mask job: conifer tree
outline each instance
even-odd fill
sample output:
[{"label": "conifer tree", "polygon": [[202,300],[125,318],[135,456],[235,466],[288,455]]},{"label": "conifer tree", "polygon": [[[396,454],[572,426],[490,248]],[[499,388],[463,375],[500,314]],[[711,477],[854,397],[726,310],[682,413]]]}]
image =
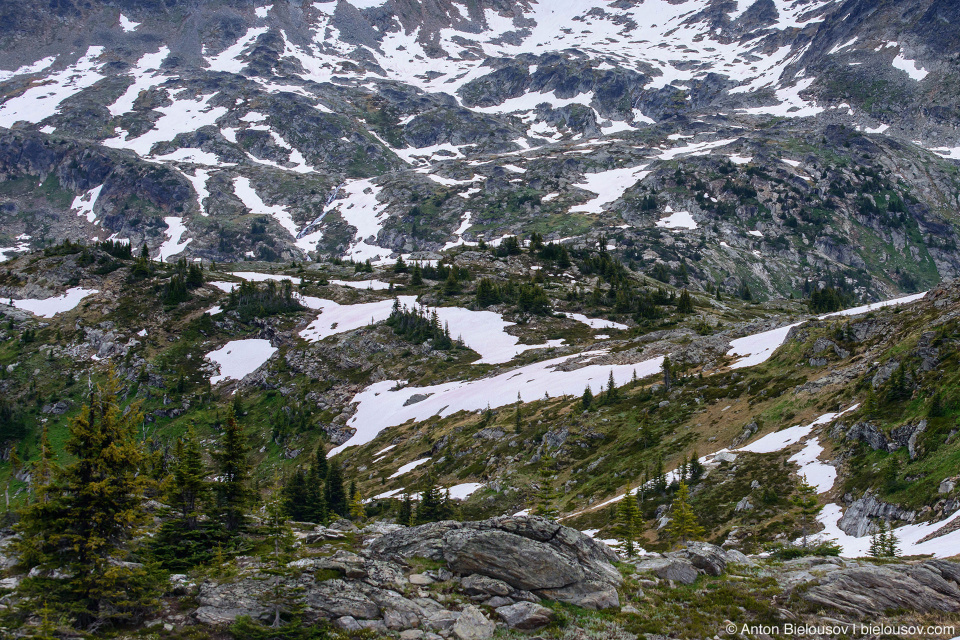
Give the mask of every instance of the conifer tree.
[{"label": "conifer tree", "polygon": [[620,504],[619,511],[619,520],[620,536],[624,542],[624,550],[629,557],[633,557],[636,553],[635,544],[639,533],[642,528],[642,516],[638,507],[638,499],[636,495],[629,490]]},{"label": "conifer tree", "polygon": [[178,511],[184,527],[188,530],[197,530],[198,519],[201,514],[209,486],[206,480],[207,470],[203,460],[199,442],[194,427],[190,425],[185,435],[177,441],[168,493],[168,503]]},{"label": "conifer tree", "polygon": [[868,553],[871,557],[878,558],[885,557],[888,543],[887,538],[887,532],[886,521],[881,519],[878,525],[878,529],[871,536],[871,540]]},{"label": "conifer tree", "polygon": [[522,401],[519,392],[518,393],[517,399],[515,407],[515,430],[518,434],[522,429]]},{"label": "conifer tree", "polygon": [[609,374],[607,385],[606,396],[606,403],[609,404],[617,400],[618,394],[614,376],[612,369]]},{"label": "conifer tree", "polygon": [[805,549],[808,545],[808,528],[817,515],[823,508],[817,497],[816,489],[807,483],[806,479],[801,479],[798,489],[797,495],[792,500],[793,504],[798,507],[800,511],[802,531],[802,544]]},{"label": "conifer tree", "polygon": [[366,514],[365,508],[359,490],[355,489],[351,498],[350,507],[350,516],[354,521],[359,522],[365,518]]},{"label": "conifer tree", "polygon": [[421,498],[416,511],[415,522],[417,525],[431,522],[435,522],[443,519],[443,497],[432,475],[428,477],[427,486],[421,493]]},{"label": "conifer tree", "polygon": [[592,406],[594,397],[591,389],[589,384],[585,389],[581,399],[581,403],[583,411],[589,410]]},{"label": "conifer tree", "polygon": [[669,357],[665,356],[662,365],[662,370],[663,382],[665,390],[668,391],[671,389],[672,381],[672,365]]},{"label": "conifer tree", "polygon": [[677,313],[687,314],[692,313],[694,309],[691,297],[688,291],[684,289],[679,297],[677,305]]},{"label": "conifer tree", "polygon": [[691,483],[699,481],[703,476],[704,472],[704,468],[698,457],[698,453],[695,449],[691,455],[688,467],[688,471]]},{"label": "conifer tree", "polygon": [[666,493],[667,485],[662,454],[657,457],[654,469],[653,478],[653,487],[656,492],[662,495]]},{"label": "conifer tree", "polygon": [[[24,603],[30,608],[42,598],[73,617],[81,629],[112,623],[136,621],[155,605],[155,581],[151,572],[140,564],[132,566],[121,564],[146,518],[144,506],[144,480],[138,476],[143,453],[135,436],[144,416],[136,405],[124,413],[117,401],[119,383],[112,374],[106,386],[91,395],[90,401],[71,422],[65,449],[72,461],[63,467],[51,465],[48,483],[37,487],[37,500],[23,509],[18,527],[21,539],[18,549],[22,564],[40,570],[40,575],[24,580],[19,593],[32,598]],[[44,577],[54,569],[69,577],[62,579]]]},{"label": "conifer tree", "polygon": [[414,264],[411,274],[410,286],[419,286],[423,284],[423,277],[422,270],[418,262]]},{"label": "conifer tree", "polygon": [[345,517],[349,514],[347,493],[343,485],[343,479],[341,470],[337,462],[329,463],[329,469],[325,487],[327,508],[330,513],[335,514],[341,517]]},{"label": "conifer tree", "polygon": [[52,478],[53,465],[55,465],[54,454],[50,445],[48,428],[45,423],[41,432],[38,460],[32,465],[31,486],[31,490],[36,500],[44,502],[50,498],[45,493],[46,488],[50,485]]},{"label": "conifer tree", "polygon": [[892,526],[888,526],[887,538],[885,548],[885,553],[886,557],[897,557],[901,554],[899,543],[899,539]]},{"label": "conifer tree", "polygon": [[403,498],[400,504],[397,520],[398,524],[405,526],[410,526],[412,523],[413,514],[412,507],[412,501],[409,494],[404,494]]},{"label": "conifer tree", "polygon": [[311,488],[308,484],[307,475],[302,468],[297,468],[287,480],[279,491],[281,505],[286,516],[296,521],[313,521],[313,505],[311,505]]},{"label": "conifer tree", "polygon": [[540,460],[540,468],[538,472],[538,480],[539,488],[537,492],[537,504],[533,512],[536,515],[552,519],[558,515],[558,511],[553,505],[557,493],[554,487],[555,469],[554,471],[555,461],[553,457],[545,453]]},{"label": "conifer tree", "polygon": [[685,482],[681,481],[672,508],[672,519],[667,528],[667,534],[672,541],[684,543],[688,541],[700,539],[704,533],[704,528],[700,526],[689,502],[689,490]]},{"label": "conifer tree", "polygon": [[217,451],[213,453],[219,479],[215,486],[216,500],[214,512],[220,520],[227,531],[237,532],[245,525],[247,508],[252,504],[253,494],[249,484],[250,465],[245,434],[232,411],[227,416],[225,428]]},{"label": "conifer tree", "polygon": [[[297,606],[295,596],[289,582],[283,579],[292,572],[288,566],[293,557],[295,542],[293,534],[285,518],[283,500],[280,489],[280,477],[274,476],[274,489],[265,506],[266,517],[261,530],[264,535],[268,550],[262,559],[265,573],[277,577],[273,582],[273,588],[265,592],[260,598],[261,603],[270,609],[272,620],[269,628],[280,629],[283,625],[282,614],[288,613]],[[237,636],[243,637],[242,633]]]},{"label": "conifer tree", "polygon": [[309,505],[308,521],[326,525],[329,513],[325,488],[329,469],[324,446],[320,444],[316,449],[314,461],[307,477],[307,498]]}]

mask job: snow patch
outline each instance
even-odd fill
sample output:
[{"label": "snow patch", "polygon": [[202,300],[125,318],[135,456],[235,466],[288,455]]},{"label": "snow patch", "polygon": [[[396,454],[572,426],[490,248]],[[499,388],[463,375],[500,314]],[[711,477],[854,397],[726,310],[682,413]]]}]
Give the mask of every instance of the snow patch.
[{"label": "snow patch", "polygon": [[12,301],[13,306],[44,318],[53,318],[56,314],[70,311],[77,307],[84,298],[100,291],[95,289],[86,289],[79,287],[69,288],[63,295],[42,299],[25,299]]},{"label": "snow patch", "polygon": [[241,380],[246,376],[260,368],[277,350],[268,340],[262,339],[233,340],[217,350],[207,353],[205,357],[219,366],[219,374],[211,377],[210,381],[211,385],[215,385],[224,380],[233,379]]}]

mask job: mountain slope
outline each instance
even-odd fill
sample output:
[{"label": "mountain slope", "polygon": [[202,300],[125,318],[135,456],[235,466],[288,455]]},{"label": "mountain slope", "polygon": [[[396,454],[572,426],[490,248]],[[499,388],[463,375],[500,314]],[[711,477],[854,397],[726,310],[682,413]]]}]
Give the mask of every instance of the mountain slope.
[{"label": "mountain slope", "polygon": [[[695,286],[742,280],[764,295],[800,294],[806,281],[845,285],[854,296],[886,296],[953,277],[958,263],[953,225],[960,190],[951,156],[956,144],[956,37],[951,3],[922,0],[902,3],[687,0],[679,3],[389,2],[320,2],[309,5],[208,2],[44,5],[27,3],[3,9],[7,35],[0,52],[0,124],[18,133],[4,138],[4,203],[0,241],[7,251],[65,239],[123,238],[166,258],[297,260],[314,255],[380,260],[508,234],[538,232],[550,239],[617,237],[617,250],[646,269],[692,264]],[[85,152],[117,150],[122,173],[141,173],[156,164],[170,171],[167,190],[142,192],[119,176],[95,194],[110,174],[75,166]],[[14,184],[46,180],[53,173],[64,188],[59,200],[39,202]],[[693,216],[685,227],[648,232],[678,210]],[[38,149],[51,145],[75,150],[40,159]]]}]

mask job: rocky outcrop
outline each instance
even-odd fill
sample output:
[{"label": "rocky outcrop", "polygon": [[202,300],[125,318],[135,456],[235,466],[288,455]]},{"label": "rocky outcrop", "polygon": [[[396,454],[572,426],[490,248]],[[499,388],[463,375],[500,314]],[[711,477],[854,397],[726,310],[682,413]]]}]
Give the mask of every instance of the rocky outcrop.
[{"label": "rocky outcrop", "polygon": [[502,517],[479,522],[443,522],[424,525],[386,535],[373,542],[370,548],[371,553],[380,557],[402,559],[422,557],[445,562],[449,570],[461,575],[477,574],[502,581],[515,589],[529,591],[540,596],[593,609],[612,607],[620,604],[616,589],[621,581],[620,573],[610,564],[618,558],[610,549],[578,531],[538,517]]},{"label": "rocky outcrop", "polygon": [[916,565],[862,566],[834,571],[826,575],[821,582],[804,593],[803,598],[814,604],[840,610],[856,618],[879,615],[890,609],[907,609],[920,612],[942,611],[953,612],[960,610],[960,565],[943,561],[931,561]]}]

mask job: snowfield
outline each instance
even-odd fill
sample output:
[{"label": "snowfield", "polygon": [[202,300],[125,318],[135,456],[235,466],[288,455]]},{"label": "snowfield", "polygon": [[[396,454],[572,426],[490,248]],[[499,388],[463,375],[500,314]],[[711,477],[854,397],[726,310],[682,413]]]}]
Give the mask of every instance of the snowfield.
[{"label": "snowfield", "polygon": [[[662,357],[633,364],[619,365],[589,365],[570,371],[564,371],[558,368],[577,356],[566,356],[513,369],[496,376],[473,381],[447,383],[425,387],[403,387],[401,381],[385,381],[371,385],[352,400],[358,404],[357,411],[347,424],[358,430],[349,441],[331,450],[327,456],[333,456],[350,446],[366,444],[384,430],[411,420],[421,421],[437,415],[444,417],[460,411],[478,411],[487,407],[496,408],[513,403],[519,398],[526,402],[542,398],[546,395],[580,395],[588,385],[597,394],[603,389],[611,372],[618,386],[630,381],[634,373],[640,378],[659,373],[663,361]],[[605,352],[599,351],[580,355],[599,355]]]},{"label": "snowfield", "polygon": [[[449,328],[451,337],[463,340],[464,344],[481,355],[480,364],[498,364],[510,361],[516,356],[526,351],[560,346],[563,341],[550,341],[544,344],[532,345],[519,345],[519,338],[506,333],[505,329],[515,324],[504,320],[500,314],[487,311],[474,311],[457,307],[430,307],[425,310],[428,315],[436,312],[441,323]],[[299,334],[308,341],[318,341],[328,337],[385,321],[391,314],[394,303],[393,299],[354,305],[341,305],[333,301],[314,297],[303,297],[302,302],[310,308],[321,311],[319,317]],[[418,308],[417,296],[399,296],[400,306],[411,309]]]}]

